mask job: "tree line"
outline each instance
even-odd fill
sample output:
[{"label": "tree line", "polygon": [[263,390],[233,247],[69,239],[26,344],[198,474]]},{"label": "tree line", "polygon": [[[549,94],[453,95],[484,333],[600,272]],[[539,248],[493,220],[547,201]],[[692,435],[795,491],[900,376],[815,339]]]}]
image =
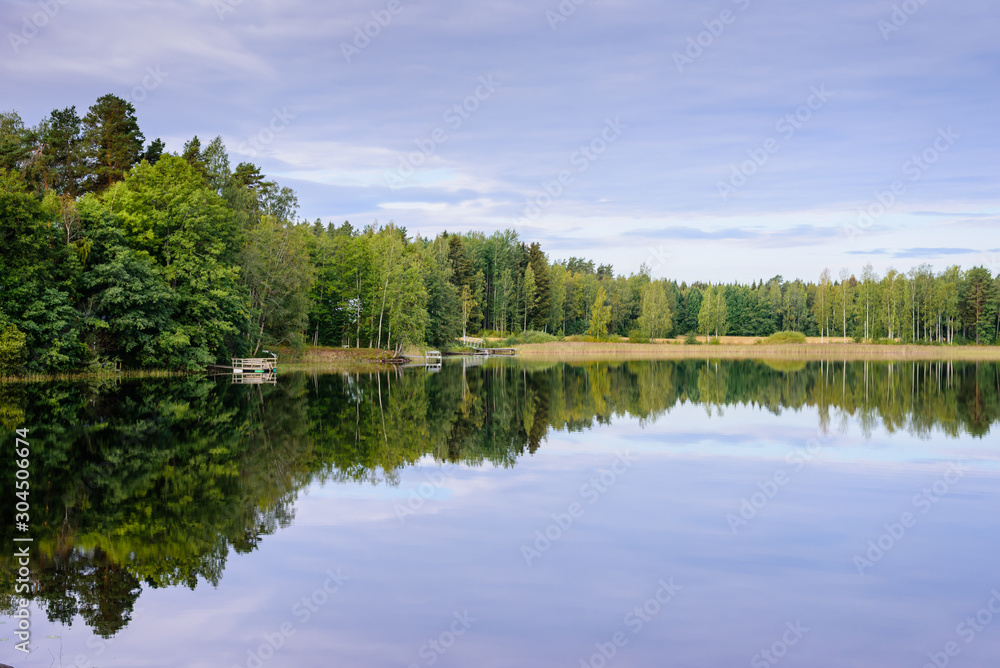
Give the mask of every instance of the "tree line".
[{"label": "tree line", "polygon": [[198,368],[234,356],[257,355],[269,346],[306,344],[397,349],[413,343],[445,347],[464,334],[542,332],[557,336],[665,338],[688,334],[766,336],[778,331],[796,331],[812,336],[873,341],[992,344],[1000,340],[1000,279],[984,267],[950,267],[936,274],[929,265],[877,275],[869,263],[858,277],[845,268],[835,277],[825,268],[814,283],[774,276],[747,284],[689,283],[653,278],[647,266],[627,277],[581,257],[552,261],[538,243],[523,242],[515,231],[447,233],[424,239],[391,222],[360,227],[301,221],[295,192],[268,179],[252,162],[233,164],[219,136],[204,145],[196,135],[176,154],[166,153],[159,138],[146,144],[131,102],[106,94],[81,117],[72,105],[28,127],[16,112],[0,113],[0,374],[69,370],[116,362],[135,367]]}]

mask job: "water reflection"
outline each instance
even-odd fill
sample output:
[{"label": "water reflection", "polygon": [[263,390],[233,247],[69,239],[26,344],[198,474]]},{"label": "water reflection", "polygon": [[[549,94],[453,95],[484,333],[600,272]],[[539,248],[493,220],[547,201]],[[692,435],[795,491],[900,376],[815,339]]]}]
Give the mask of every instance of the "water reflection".
[{"label": "water reflection", "polygon": [[[983,438],[1000,416],[1000,365],[980,363],[798,363],[690,360],[535,364],[504,361],[473,367],[451,362],[434,374],[411,368],[402,373],[326,375],[303,373],[284,374],[277,385],[233,385],[219,378],[160,379],[118,384],[106,382],[0,385],[0,438],[9,443],[17,426],[32,428],[33,598],[51,620],[69,624],[78,616],[98,635],[109,639],[130,623],[142,588],[217,586],[230,555],[256,551],[263,538],[292,523],[298,492],[315,482],[396,484],[402,470],[429,455],[439,461],[512,468],[524,454],[537,452],[552,430],[576,432],[627,417],[647,426],[683,404],[700,405],[713,419],[736,407],[758,408],[773,413],[811,407],[824,430],[855,422],[868,434],[875,428],[925,437],[932,433]],[[0,614],[14,611],[14,561],[1,556]],[[4,503],[0,519],[0,543],[12,544],[13,508]],[[12,461],[0,459],[0,477],[13,480]]]}]

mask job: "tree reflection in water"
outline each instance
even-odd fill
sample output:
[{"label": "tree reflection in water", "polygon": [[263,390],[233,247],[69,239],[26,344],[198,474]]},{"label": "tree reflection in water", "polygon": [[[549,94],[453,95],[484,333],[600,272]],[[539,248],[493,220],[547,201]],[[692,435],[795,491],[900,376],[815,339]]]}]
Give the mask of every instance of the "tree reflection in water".
[{"label": "tree reflection in water", "polygon": [[[778,414],[785,409],[815,408],[822,427],[856,420],[867,434],[880,425],[889,432],[984,436],[1000,416],[1000,365],[993,363],[923,362],[780,362],[683,360],[536,364],[500,361],[465,369],[462,364],[445,364],[440,373],[284,374],[277,385],[230,385],[226,379],[193,377],[126,382],[65,382],[0,385],[0,439],[12,443],[15,427],[31,428],[33,598],[50,618],[69,625],[78,614],[101,637],[111,637],[129,623],[142,587],[217,585],[230,552],[251,553],[264,537],[291,523],[298,491],[315,482],[343,480],[395,485],[399,471],[428,455],[439,461],[512,467],[525,452],[535,453],[551,430],[580,431],[627,415],[653,422],[681,403],[703,404],[709,416],[722,415],[728,405],[754,406]],[[15,609],[15,561],[6,555],[0,558],[0,613],[9,614]],[[0,541],[11,545],[14,508],[4,503],[0,520]],[[13,480],[13,461],[1,458],[2,480]]]}]

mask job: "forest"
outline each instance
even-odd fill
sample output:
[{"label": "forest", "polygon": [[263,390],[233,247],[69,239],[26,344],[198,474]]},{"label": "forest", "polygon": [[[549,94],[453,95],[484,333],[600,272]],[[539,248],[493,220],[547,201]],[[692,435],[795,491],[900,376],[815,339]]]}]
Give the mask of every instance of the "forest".
[{"label": "forest", "polygon": [[166,153],[162,140],[145,141],[132,103],[110,94],[99,98],[81,118],[74,105],[51,113],[31,127],[14,111],[0,115],[0,375],[69,371],[117,365],[133,368],[200,369],[231,357],[253,356],[270,347],[315,345],[399,349],[413,344],[447,348],[461,335],[539,332],[549,336],[624,337],[640,341],[692,334],[762,336],[785,330],[834,339],[894,343],[993,345],[1000,341],[1000,278],[985,267],[934,269],[927,264],[877,274],[870,264],[860,270],[817,268],[815,281],[762,276],[748,284],[690,283],[654,277],[646,266],[627,276],[583,258],[552,259],[537,242],[523,241],[515,231],[446,233],[425,239],[392,222],[356,226],[301,220],[295,192],[271,180],[249,161],[232,165],[223,140],[192,137],[178,154]]}]

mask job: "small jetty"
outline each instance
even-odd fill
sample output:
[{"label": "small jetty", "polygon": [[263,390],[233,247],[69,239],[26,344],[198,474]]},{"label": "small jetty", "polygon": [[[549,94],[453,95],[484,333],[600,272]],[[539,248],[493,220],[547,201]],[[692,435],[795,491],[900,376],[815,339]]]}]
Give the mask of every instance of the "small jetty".
[{"label": "small jetty", "polygon": [[517,356],[517,349],[512,347],[510,348],[489,348],[473,347],[474,354],[478,356]]},{"label": "small jetty", "polygon": [[[473,353],[451,354],[451,358],[461,358],[465,367],[478,366],[472,360],[481,360],[493,356],[516,357],[517,349],[512,347],[504,348],[491,348],[470,346]],[[442,368],[443,356],[442,352],[437,350],[427,350],[421,355],[406,355],[407,362],[401,365],[402,368],[423,368],[431,372],[437,371]]]},{"label": "small jetty", "polygon": [[411,361],[401,365],[401,368],[423,368],[430,372],[435,372],[441,370],[442,366],[442,352],[435,350],[428,350],[422,355],[408,355],[404,357],[408,360],[424,360],[420,363]]},{"label": "small jetty", "polygon": [[433,372],[440,371],[442,367],[442,352],[435,350],[430,350],[425,352],[424,356],[425,362],[424,367],[429,372]]},{"label": "small jetty", "polygon": [[458,342],[472,349],[474,356],[517,356],[517,349],[512,347],[509,348],[485,347],[485,340],[482,338],[464,336],[457,339]]},{"label": "small jetty", "polygon": [[271,357],[263,358],[232,358],[229,366],[216,364],[209,367],[221,375],[231,375],[233,384],[277,384],[277,357],[273,352]]},{"label": "small jetty", "polygon": [[276,370],[277,364],[277,358],[233,358],[231,369],[234,374],[245,374],[252,373],[257,374],[272,373]]}]

